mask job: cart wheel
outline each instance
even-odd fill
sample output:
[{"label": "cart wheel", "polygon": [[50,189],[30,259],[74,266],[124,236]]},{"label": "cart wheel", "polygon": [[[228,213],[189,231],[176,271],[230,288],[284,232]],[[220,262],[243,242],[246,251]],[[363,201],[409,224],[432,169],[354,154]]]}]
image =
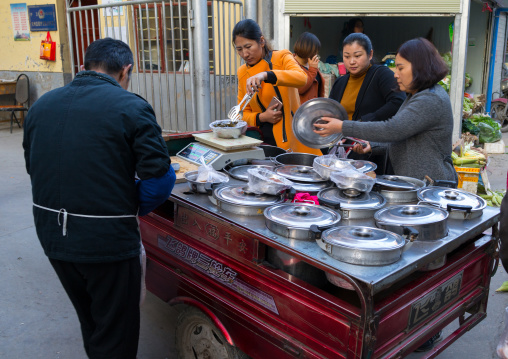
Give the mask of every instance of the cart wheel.
[{"label": "cart wheel", "polygon": [[502,132],[508,132],[508,116],[506,113],[506,104],[501,102],[493,102],[491,108],[491,117],[495,120],[500,123]]},{"label": "cart wheel", "polygon": [[250,358],[235,347],[231,346],[209,318],[201,311],[193,307],[189,307],[179,314],[176,329],[176,346],[178,353],[180,359],[245,359]]}]

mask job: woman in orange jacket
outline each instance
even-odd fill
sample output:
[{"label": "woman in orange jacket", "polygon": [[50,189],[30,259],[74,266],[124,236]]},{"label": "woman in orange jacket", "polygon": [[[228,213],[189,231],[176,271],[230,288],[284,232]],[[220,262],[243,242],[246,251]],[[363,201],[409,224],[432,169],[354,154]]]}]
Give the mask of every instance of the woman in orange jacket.
[{"label": "woman in orange jacket", "polygon": [[311,99],[319,97],[325,97],[324,80],[319,70],[318,71],[319,58],[318,54],[321,46],[319,39],[313,34],[308,32],[303,32],[294,45],[294,56],[295,58],[307,75],[307,83],[298,89],[300,97],[301,104]]},{"label": "woman in orange jacket", "polygon": [[[295,59],[290,51],[286,50],[275,51],[271,49],[264,37],[258,24],[249,18],[237,23],[233,30],[233,42],[237,52],[245,62],[238,70],[238,101],[239,103],[246,93],[254,94],[243,113],[243,120],[247,122],[249,126],[258,126],[263,134],[265,143],[285,149],[290,149],[294,152],[301,152],[321,155],[321,151],[306,146],[299,142],[294,135],[292,128],[292,122],[293,116],[300,104],[299,96],[297,88],[305,85],[307,81],[307,76]],[[274,97],[283,104],[281,109],[278,103],[272,102]]]}]

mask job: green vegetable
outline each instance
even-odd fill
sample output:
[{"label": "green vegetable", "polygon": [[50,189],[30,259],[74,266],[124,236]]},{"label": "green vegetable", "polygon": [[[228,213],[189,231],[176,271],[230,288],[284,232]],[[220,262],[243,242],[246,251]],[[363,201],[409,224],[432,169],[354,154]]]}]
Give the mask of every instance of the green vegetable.
[{"label": "green vegetable", "polygon": [[483,122],[489,125],[494,129],[496,130],[500,130],[501,128],[500,124],[488,116],[479,114],[473,114],[469,119],[473,124],[477,125],[481,122]]},{"label": "green vegetable", "polygon": [[496,290],[496,292],[507,292],[508,290],[508,281],[505,281],[501,286],[501,287]]},{"label": "green vegetable", "polygon": [[502,136],[501,131],[498,129],[492,128],[494,127],[490,125],[485,122],[479,122],[478,125],[479,130],[480,128],[479,138],[479,142],[482,143],[492,143],[501,140]]},{"label": "green vegetable", "polygon": [[471,86],[473,81],[471,77],[467,72],[465,75],[465,87],[467,88]]},{"label": "green vegetable", "polygon": [[462,122],[462,133],[464,133],[468,132],[473,135],[477,135],[479,134],[480,130],[477,125],[476,125],[469,119],[464,119]]}]

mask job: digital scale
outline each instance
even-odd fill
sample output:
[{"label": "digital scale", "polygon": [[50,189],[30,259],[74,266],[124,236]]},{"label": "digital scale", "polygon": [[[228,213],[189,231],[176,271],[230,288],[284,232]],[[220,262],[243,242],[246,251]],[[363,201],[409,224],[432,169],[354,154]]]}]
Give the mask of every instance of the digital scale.
[{"label": "digital scale", "polygon": [[210,165],[216,170],[222,170],[228,164],[233,161],[241,159],[263,159],[266,157],[263,150],[255,145],[262,143],[262,141],[242,135],[239,139],[223,139],[213,137],[213,133],[201,133],[193,135],[199,142],[194,142],[189,144],[176,154],[176,156],[197,165],[202,165],[200,158],[203,157],[205,164]]}]

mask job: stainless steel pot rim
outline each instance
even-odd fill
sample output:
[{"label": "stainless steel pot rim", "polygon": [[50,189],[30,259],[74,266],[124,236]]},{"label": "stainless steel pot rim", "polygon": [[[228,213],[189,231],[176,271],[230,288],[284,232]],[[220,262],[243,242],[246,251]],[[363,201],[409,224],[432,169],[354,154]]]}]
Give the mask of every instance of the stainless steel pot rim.
[{"label": "stainless steel pot rim", "polygon": [[286,152],[288,153],[283,153],[275,157],[274,160],[278,165],[284,165],[289,164],[302,165],[302,163],[295,163],[292,161],[287,161],[291,163],[284,162],[280,162],[284,159],[295,159],[298,160],[294,162],[301,162],[303,161],[301,159],[298,161],[299,157],[302,158],[306,158],[310,161],[313,162],[316,157],[320,157],[318,155],[296,152]]},{"label": "stainless steel pot rim", "polygon": [[448,212],[438,207],[423,205],[394,205],[378,210],[374,215],[374,219],[378,222],[384,224],[402,226],[413,226],[437,223],[437,222],[444,221],[448,218],[449,214]]},{"label": "stainless steel pot rim", "polygon": [[247,185],[243,184],[244,185],[227,185],[216,188],[213,192],[213,197],[219,201],[240,206],[252,206],[265,207],[285,201],[284,200],[284,195],[251,194],[248,190]]},{"label": "stainless steel pot rim", "polygon": [[320,117],[331,117],[338,118],[342,120],[347,120],[347,113],[343,106],[337,101],[327,98],[316,98],[307,101],[298,108],[293,117],[292,125],[293,131],[297,139],[306,146],[313,148],[320,148],[329,147],[335,144],[342,137],[341,133],[334,134],[322,137],[313,132],[315,122],[322,121]]},{"label": "stainless steel pot rim", "polygon": [[264,210],[264,217],[268,220],[284,226],[297,229],[308,229],[314,224],[320,227],[330,227],[339,223],[341,218],[340,214],[326,207],[307,203],[283,203],[279,204],[273,205]]},{"label": "stainless steel pot rim", "polygon": [[443,209],[447,209],[447,204],[465,206],[471,206],[471,211],[475,212],[484,210],[487,205],[487,202],[479,196],[462,190],[443,187],[432,187],[428,187],[419,189],[417,195],[420,201],[438,205]]},{"label": "stainless steel pot rim", "polygon": [[328,181],[311,183],[313,182],[303,182],[293,181],[293,185],[292,187],[298,192],[312,192],[316,194],[320,191],[330,187],[334,184]]},{"label": "stainless steel pot rim", "polygon": [[322,237],[323,241],[335,246],[363,251],[376,252],[390,251],[401,248],[406,244],[406,240],[402,236],[387,230],[372,227],[360,226],[340,226],[328,229],[322,233]]},{"label": "stainless steel pot rim", "polygon": [[425,186],[425,182],[411,177],[391,175],[381,175],[376,177],[376,184],[384,190],[405,191],[415,191]]},{"label": "stainless steel pot rim", "polygon": [[386,204],[386,200],[381,194],[373,192],[362,193],[356,197],[349,197],[345,195],[343,190],[335,187],[331,187],[323,190],[318,193],[318,199],[324,199],[325,201],[329,201],[336,204],[340,204],[341,209],[354,210],[376,210],[382,208]]},{"label": "stainless steel pot rim", "polygon": [[207,183],[224,183],[229,181],[229,177],[225,174],[219,172],[215,173],[220,177],[224,179],[224,181],[216,182],[200,182],[196,181],[197,176],[199,171],[195,170],[197,171],[189,171],[184,173],[184,176],[187,181],[192,183],[195,184],[199,184],[204,185]]},{"label": "stainless steel pot rim", "polygon": [[327,180],[323,178],[314,170],[312,166],[296,165],[291,165],[282,165],[275,168],[274,172],[289,179],[294,181],[307,182],[326,182]]}]

